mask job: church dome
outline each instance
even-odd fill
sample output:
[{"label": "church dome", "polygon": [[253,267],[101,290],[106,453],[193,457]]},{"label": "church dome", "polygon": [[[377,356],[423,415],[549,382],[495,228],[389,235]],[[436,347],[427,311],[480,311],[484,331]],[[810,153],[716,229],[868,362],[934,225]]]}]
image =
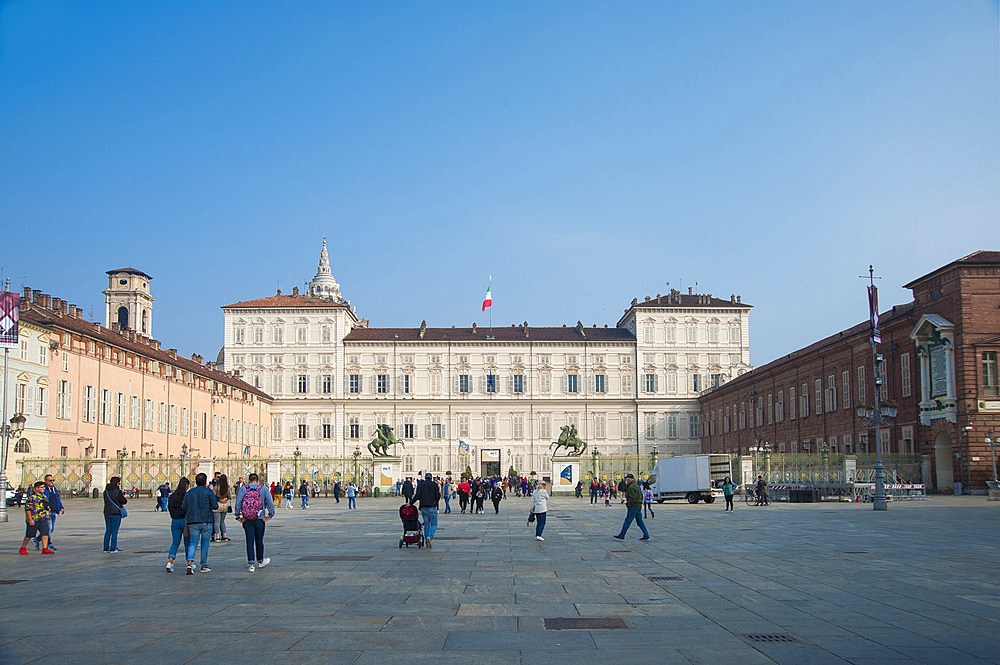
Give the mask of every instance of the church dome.
[{"label": "church dome", "polygon": [[325,235],[324,238],[317,272],[308,285],[308,294],[310,297],[330,300],[338,302],[342,301],[340,286],[336,279],[332,276],[329,260]]}]

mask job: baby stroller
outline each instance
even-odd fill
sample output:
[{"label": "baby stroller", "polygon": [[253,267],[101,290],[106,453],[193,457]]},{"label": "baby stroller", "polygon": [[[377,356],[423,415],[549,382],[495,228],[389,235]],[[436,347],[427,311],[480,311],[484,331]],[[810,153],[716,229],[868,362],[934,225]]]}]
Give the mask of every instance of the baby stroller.
[{"label": "baby stroller", "polygon": [[403,528],[403,534],[400,538],[399,543],[399,548],[402,548],[405,544],[407,548],[412,544],[416,544],[418,548],[422,548],[424,543],[424,538],[422,529],[422,525],[418,518],[419,514],[418,510],[411,504],[405,503],[399,508],[399,516],[402,522]]}]

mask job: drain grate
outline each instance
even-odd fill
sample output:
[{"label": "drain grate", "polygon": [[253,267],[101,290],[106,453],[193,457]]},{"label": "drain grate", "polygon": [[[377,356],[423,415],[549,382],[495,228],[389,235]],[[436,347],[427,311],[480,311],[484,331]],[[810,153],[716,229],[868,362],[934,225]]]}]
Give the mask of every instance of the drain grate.
[{"label": "drain grate", "polygon": [[543,625],[545,630],[612,630],[631,629],[632,627],[624,618],[618,617],[602,617],[590,618],[568,617],[566,618],[543,618]]},{"label": "drain grate", "polygon": [[680,576],[649,576],[647,579],[654,582],[659,581],[681,581],[683,578]]},{"label": "drain grate", "polygon": [[0,585],[11,585],[19,583],[29,581],[22,579],[0,579]]},{"label": "drain grate", "polygon": [[134,551],[131,553],[136,554],[158,554],[166,552],[167,551],[161,550],[147,550],[143,551]]},{"label": "drain grate", "polygon": [[298,558],[297,561],[368,561],[372,559],[372,556],[356,556],[317,555],[313,556],[306,556]]},{"label": "drain grate", "polygon": [[630,550],[608,550],[612,553],[631,553],[634,551]]},{"label": "drain grate", "polygon": [[798,644],[802,642],[799,639],[789,634],[744,634],[739,636],[750,642],[761,643],[789,643]]}]

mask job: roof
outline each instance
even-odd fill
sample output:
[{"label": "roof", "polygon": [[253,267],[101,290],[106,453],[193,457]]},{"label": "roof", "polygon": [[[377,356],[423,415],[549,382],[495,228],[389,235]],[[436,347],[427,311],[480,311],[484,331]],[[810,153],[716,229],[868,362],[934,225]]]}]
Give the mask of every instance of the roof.
[{"label": "roof", "polygon": [[545,341],[564,342],[634,342],[635,338],[629,330],[618,328],[603,328],[575,326],[549,327],[535,327],[519,325],[511,327],[494,327],[490,338],[490,328],[369,328],[361,327],[355,328],[344,338],[344,342],[393,342],[440,342],[444,341],[465,342],[541,342]]},{"label": "roof", "polygon": [[278,294],[272,296],[225,305],[221,309],[259,308],[263,309],[282,308],[335,308],[340,307],[350,309],[350,307],[346,302],[315,298],[303,294],[297,295],[288,295]]},{"label": "roof", "polygon": [[709,294],[683,294],[673,288],[670,293],[662,295],[658,293],[656,298],[651,298],[641,301],[634,299],[619,321],[619,325],[627,318],[630,310],[644,308],[663,308],[688,309],[695,308],[718,309],[751,309],[752,305],[741,302],[738,296],[731,296],[730,300],[716,298]]},{"label": "roof", "polygon": [[912,289],[921,282],[955,267],[966,265],[1000,265],[1000,251],[984,250],[979,250],[936,269],[904,285],[904,288]]},{"label": "roof", "polygon": [[124,273],[146,277],[146,278],[151,280],[152,277],[141,271],[137,269],[129,267],[116,269],[107,271],[106,270],[106,274],[111,275],[119,273]]},{"label": "roof", "polygon": [[59,327],[153,359],[166,364],[255,395],[271,402],[271,396],[230,374],[210,368],[194,360],[173,354],[169,351],[156,348],[141,340],[133,340],[119,333],[84,319],[60,313],[26,301],[22,297],[20,307],[20,319],[40,325],[50,327]]}]

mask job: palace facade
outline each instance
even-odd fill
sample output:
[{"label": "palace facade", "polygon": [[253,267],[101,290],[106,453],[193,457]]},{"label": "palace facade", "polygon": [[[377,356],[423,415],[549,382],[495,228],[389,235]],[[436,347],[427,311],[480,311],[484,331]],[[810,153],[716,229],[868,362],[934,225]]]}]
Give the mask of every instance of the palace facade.
[{"label": "palace facade", "polygon": [[376,328],[359,318],[333,277],[324,239],[318,270],[306,290],[224,305],[225,331],[224,366],[272,398],[272,451],[282,457],[293,454],[347,456],[367,446],[378,424],[389,424],[403,443],[403,472],[457,473],[469,467],[479,473],[550,471],[551,445],[564,425],[575,425],[580,438],[602,453],[650,453],[655,446],[661,454],[697,452],[701,449],[699,393],[749,370],[748,318],[751,307],[735,295],[727,299],[677,291],[633,301],[614,327],[574,325],[538,328],[527,323],[495,329],[446,327]]}]

